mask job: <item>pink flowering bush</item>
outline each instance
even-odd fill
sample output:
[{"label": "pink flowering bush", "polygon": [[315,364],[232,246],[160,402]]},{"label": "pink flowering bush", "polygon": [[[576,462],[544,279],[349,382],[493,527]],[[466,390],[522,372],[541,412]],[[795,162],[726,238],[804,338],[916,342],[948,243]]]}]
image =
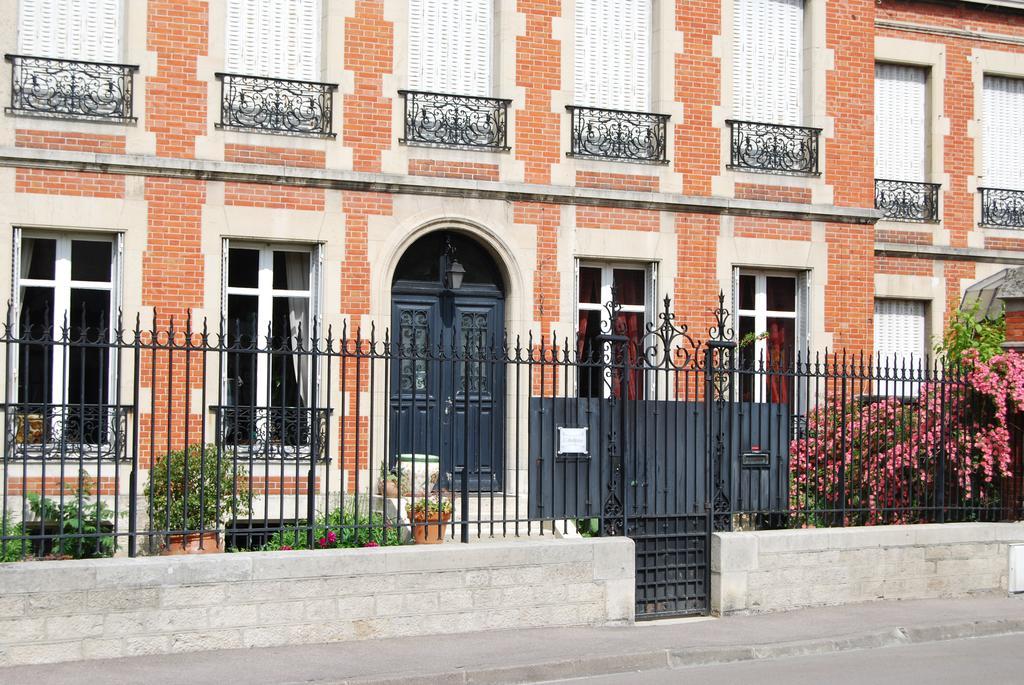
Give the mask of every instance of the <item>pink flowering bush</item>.
[{"label": "pink flowering bush", "polygon": [[[809,413],[806,434],[790,444],[790,509],[803,525],[834,525],[840,523],[851,525],[907,523],[935,519],[941,496],[946,507],[998,507],[1000,480],[1011,476],[1013,468],[1009,426],[1011,412],[1024,410],[1024,356],[1006,352],[982,361],[974,350],[964,354],[962,376],[921,384],[917,398],[903,401],[893,398],[864,403],[849,397],[834,397]],[[810,510],[824,513],[802,514]]]}]

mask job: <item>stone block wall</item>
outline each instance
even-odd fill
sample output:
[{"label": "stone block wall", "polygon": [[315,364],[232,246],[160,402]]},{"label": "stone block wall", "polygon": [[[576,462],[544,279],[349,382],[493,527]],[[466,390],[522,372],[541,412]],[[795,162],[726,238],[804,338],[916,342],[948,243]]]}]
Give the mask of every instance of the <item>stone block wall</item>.
[{"label": "stone block wall", "polygon": [[712,611],[719,614],[764,612],[878,600],[956,597],[975,594],[1008,592],[1009,544],[1024,542],[1024,523],[967,523],[925,525],[719,533],[712,536]]},{"label": "stone block wall", "polygon": [[513,628],[609,624],[634,620],[634,553],[632,541],[622,538],[540,541],[522,541],[363,549],[13,563],[0,566],[0,666],[230,648],[244,648]]}]

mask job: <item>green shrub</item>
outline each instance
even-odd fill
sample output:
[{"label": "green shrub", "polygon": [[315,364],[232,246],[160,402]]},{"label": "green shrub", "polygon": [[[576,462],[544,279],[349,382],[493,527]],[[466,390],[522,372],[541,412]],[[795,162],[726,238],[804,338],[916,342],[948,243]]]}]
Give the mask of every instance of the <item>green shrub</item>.
[{"label": "green shrub", "polygon": [[222,450],[219,461],[217,446],[209,443],[203,450],[199,445],[191,445],[186,449],[173,452],[159,459],[151,470],[146,488],[149,498],[151,527],[158,530],[189,532],[215,530],[229,517],[249,515],[251,508],[251,496],[246,484],[248,472],[242,467],[234,464],[231,451]]},{"label": "green shrub", "polygon": [[966,350],[976,350],[980,361],[985,362],[1003,352],[1002,343],[1006,341],[1005,318],[1003,313],[993,319],[981,316],[979,301],[975,301],[970,307],[957,309],[950,318],[943,339],[935,345],[935,353],[953,365],[962,363]]},{"label": "green shrub", "polygon": [[[381,513],[361,511],[356,515],[352,506],[337,507],[328,515],[319,514],[313,527],[313,548],[349,548],[373,546],[397,546],[402,544],[400,529],[389,523]],[[295,525],[276,532],[262,548],[263,551],[292,550],[309,549],[308,540],[308,532],[305,526]]]}]

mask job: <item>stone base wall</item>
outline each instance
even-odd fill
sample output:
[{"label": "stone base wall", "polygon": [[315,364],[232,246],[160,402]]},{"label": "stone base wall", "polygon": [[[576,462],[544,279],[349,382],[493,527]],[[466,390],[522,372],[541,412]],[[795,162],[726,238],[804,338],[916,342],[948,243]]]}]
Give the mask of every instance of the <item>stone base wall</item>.
[{"label": "stone base wall", "polygon": [[119,558],[83,561],[41,561],[0,565],[0,662],[1,666],[228,648],[244,648],[499,629],[632,622],[634,609],[634,543],[624,538],[494,542],[365,549],[225,554],[182,557]]},{"label": "stone base wall", "polygon": [[718,533],[712,539],[712,611],[719,614],[764,612],[878,600],[936,598],[1008,592],[1009,544],[1024,542],[1024,523],[968,523],[828,529]]}]

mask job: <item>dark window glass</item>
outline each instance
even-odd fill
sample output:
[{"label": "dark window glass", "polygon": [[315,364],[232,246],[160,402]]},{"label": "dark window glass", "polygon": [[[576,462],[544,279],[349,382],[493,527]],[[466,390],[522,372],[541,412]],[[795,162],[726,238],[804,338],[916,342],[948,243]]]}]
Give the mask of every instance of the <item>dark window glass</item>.
[{"label": "dark window glass", "polygon": [[259,267],[259,251],[255,249],[231,248],[229,252],[228,269],[228,285],[232,287],[239,287],[254,288],[258,287]]},{"label": "dark window glass", "polygon": [[73,240],[71,244],[71,278],[78,281],[111,282],[111,253],[112,243],[108,241],[97,241]]},{"label": "dark window glass", "polygon": [[67,400],[69,404],[103,404],[107,402],[109,363],[109,349],[76,343],[95,343],[109,339],[110,291],[82,289],[72,289],[70,301],[71,308],[69,337],[72,343],[67,349]]},{"label": "dark window glass", "polygon": [[596,339],[601,332],[601,313],[597,311],[581,311],[579,314],[578,353],[580,361],[579,368],[579,397],[603,397],[603,347]]},{"label": "dark window glass", "polygon": [[752,275],[741,275],[739,279],[739,305],[740,309],[751,310],[755,308],[756,281],[756,277]]},{"label": "dark window glass", "polygon": [[438,287],[443,287],[442,264],[446,262],[445,251],[445,240],[449,240],[454,251],[454,259],[458,261],[465,270],[463,286],[477,286],[504,291],[503,281],[499,268],[489,252],[473,239],[454,232],[439,231],[430,233],[419,239],[407,249],[400,260],[395,272],[393,283],[401,281]]},{"label": "dark window glass", "polygon": [[625,305],[644,305],[644,271],[632,269],[613,269],[613,284],[618,302]]},{"label": "dark window glass", "polygon": [[310,271],[309,264],[310,253],[286,251],[273,251],[273,288],[280,290],[293,290],[308,291]]},{"label": "dark window glass", "polygon": [[601,269],[592,267],[581,267],[579,270],[579,301],[582,303],[590,303],[597,304],[601,303],[600,293],[601,287]]},{"label": "dark window glass", "polygon": [[780,277],[770,276],[766,278],[767,311],[780,311],[791,312],[795,311],[796,301],[796,282],[794,278],[790,277]]},{"label": "dark window glass", "polygon": [[18,398],[20,402],[40,403],[50,401],[52,377],[52,367],[51,346],[42,341],[53,334],[52,328],[54,301],[54,292],[52,288],[40,287],[28,287],[23,289],[21,304],[19,336],[23,342],[17,346],[19,371]]},{"label": "dark window glass", "polygon": [[21,256],[21,274],[23,278],[52,280],[54,277],[56,245],[56,240],[52,239],[32,238],[26,238],[22,241]]}]

